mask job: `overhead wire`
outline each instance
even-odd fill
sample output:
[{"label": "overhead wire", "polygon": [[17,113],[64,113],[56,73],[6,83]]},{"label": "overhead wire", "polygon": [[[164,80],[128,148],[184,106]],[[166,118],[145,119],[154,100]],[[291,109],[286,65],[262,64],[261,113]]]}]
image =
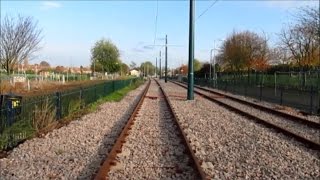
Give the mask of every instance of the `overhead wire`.
[{"label": "overhead wire", "polygon": [[209,8],[207,8],[198,16],[196,20],[197,20],[202,16],[211,8],[218,2],[218,0],[214,0],[214,2],[209,6],[207,7]]},{"label": "overhead wire", "polygon": [[154,39],[154,46],[155,44],[157,31],[157,27],[158,15],[158,0],[157,0],[157,4],[156,13],[155,22],[155,26]]}]

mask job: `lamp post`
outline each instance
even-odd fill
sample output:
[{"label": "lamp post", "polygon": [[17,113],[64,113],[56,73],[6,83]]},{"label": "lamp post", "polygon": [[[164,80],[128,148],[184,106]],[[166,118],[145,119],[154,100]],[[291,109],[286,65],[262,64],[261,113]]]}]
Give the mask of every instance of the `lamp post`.
[{"label": "lamp post", "polygon": [[[214,88],[216,85],[217,77],[215,65],[216,63],[216,58],[215,51],[219,49],[216,49],[216,41],[224,41],[224,39],[215,39],[214,42],[214,47],[215,48],[211,49],[210,56],[211,57],[212,57],[212,51],[214,52],[213,59],[213,74],[214,84]],[[211,75],[211,71],[210,69],[210,73]],[[211,61],[212,59],[210,58],[210,59]],[[210,66],[211,68],[211,65]]]},{"label": "lamp post", "polygon": [[209,74],[209,80],[213,79],[212,78],[211,71],[212,73],[212,51],[215,49],[211,49],[210,52],[210,61],[209,59],[210,63],[209,61],[210,66],[209,71],[210,71]]}]

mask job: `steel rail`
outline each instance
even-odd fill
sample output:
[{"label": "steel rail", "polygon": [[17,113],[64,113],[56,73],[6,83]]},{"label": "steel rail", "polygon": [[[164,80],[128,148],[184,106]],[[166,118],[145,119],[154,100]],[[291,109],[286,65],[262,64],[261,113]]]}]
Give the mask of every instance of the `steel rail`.
[{"label": "steel rail", "polygon": [[191,162],[195,169],[198,173],[202,180],[203,179],[209,179],[201,167],[202,162],[199,161],[195,154],[195,150],[193,150],[191,144],[190,146],[191,141],[189,140],[188,139],[185,132],[184,132],[182,127],[179,122],[178,118],[174,110],[172,105],[169,100],[168,96],[162,87],[160,83],[156,80],[157,84],[159,85],[160,89],[164,96],[165,101],[169,108],[171,113],[174,117],[174,121],[178,128],[183,138],[183,142],[186,147],[188,152],[187,153],[191,156],[192,162]]},{"label": "steel rail", "polygon": [[[122,145],[126,142],[125,138],[129,135],[129,131],[134,123],[136,116],[141,108],[143,102],[145,98],[150,96],[146,95],[150,86],[151,82],[151,80],[149,80],[148,84],[134,110],[122,131],[112,148],[106,159],[103,163],[98,172],[93,178],[93,179],[98,180],[103,180],[108,179],[108,172],[111,170],[112,166],[116,165],[116,158],[118,153],[121,153]],[[191,159],[191,164],[198,174],[198,176],[202,179],[207,179],[209,178],[205,178],[205,174],[201,168],[200,164],[196,159],[196,157],[194,153],[191,149],[191,147],[186,138],[185,134],[181,128],[176,118],[178,118],[177,117],[162,88],[158,82],[156,81],[164,96],[165,101],[169,109],[169,111],[172,115],[177,126],[179,130],[183,140],[183,142],[187,150],[187,153],[190,155]],[[151,99],[156,97],[150,97]]]},{"label": "steel rail", "polygon": [[[311,149],[320,150],[320,144],[297,134],[279,126],[272,123],[257,116],[253,115],[238,108],[231,106],[228,104],[217,99],[200,92],[201,91],[195,90],[194,92],[203,97],[224,107],[241,115],[253,120],[266,126],[267,127],[274,129],[290,137],[292,137],[296,139],[298,141],[302,143]],[[173,83],[184,88],[188,88],[183,84],[172,81],[171,82]]]},{"label": "steel rail", "polygon": [[106,159],[101,166],[98,171],[93,178],[93,179],[98,180],[103,180],[107,179],[108,173],[110,170],[112,166],[116,165],[115,159],[116,159],[117,154],[121,152],[121,150],[122,146],[125,141],[126,136],[130,135],[128,133],[128,132],[131,128],[131,127],[134,123],[135,118],[143,102],[151,83],[150,79],[140,98],[134,109],[133,113],[132,114],[128,120],[121,133],[117,139],[111,150],[108,154]]},{"label": "steel rail", "polygon": [[268,112],[281,117],[286,118],[289,120],[297,122],[301,124],[310,126],[311,127],[320,129],[320,123],[316,122],[294,115],[281,111],[259,104],[244,100],[233,96],[218,92],[211,89],[206,88],[198,86],[194,86],[197,88],[207,92],[216,94],[238,102],[246,105],[251,106],[257,109]]}]

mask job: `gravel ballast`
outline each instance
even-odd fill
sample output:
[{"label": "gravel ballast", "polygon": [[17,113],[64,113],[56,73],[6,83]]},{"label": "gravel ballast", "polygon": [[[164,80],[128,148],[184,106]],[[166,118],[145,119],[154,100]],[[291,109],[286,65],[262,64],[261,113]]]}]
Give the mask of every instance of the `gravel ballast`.
[{"label": "gravel ballast", "polygon": [[62,179],[90,179],[99,167],[101,162],[107,155],[132,111],[132,105],[136,103],[146,85],[143,85],[127,94],[120,102],[109,102],[102,104],[96,112],[88,114],[77,120],[73,121],[68,125],[59,129],[54,130],[46,135],[44,138],[36,138],[29,140],[15,148],[7,158],[0,159],[0,179]]},{"label": "gravel ballast", "polygon": [[185,180],[190,179],[199,179],[191,166],[188,165],[190,160],[188,155],[184,153],[186,147],[182,143],[177,127],[165,101],[162,96],[159,87],[156,82],[152,81],[149,90],[137,116],[122,147],[122,152],[117,155],[117,164],[111,168],[109,175],[109,179],[181,179]]},{"label": "gravel ballast", "polygon": [[161,82],[165,90],[170,97],[170,100],[189,139],[198,158],[203,161],[202,166],[205,172],[213,179],[311,179],[316,179],[320,177],[319,167],[320,163],[318,151],[310,150],[294,140],[263,126],[230,111],[210,101],[195,95],[195,100],[191,101],[186,101],[187,90],[171,83],[167,83]]},{"label": "gravel ballast", "polygon": [[299,117],[304,118],[310,121],[317,122],[315,123],[320,123],[320,116],[307,114],[308,115],[302,115],[302,113],[297,109],[292,107],[284,106],[277,104],[269,102],[264,101],[260,101],[257,99],[246,96],[239,95],[224,91],[207,87],[201,87],[203,88],[213,90],[222,94],[226,94],[226,95],[234,97],[254,103],[260,104],[267,107],[281,111],[285,113],[291,114]]},{"label": "gravel ballast", "polygon": [[[271,123],[288,130],[305,138],[309,140],[311,140],[317,143],[320,143],[320,129],[316,127],[312,127],[305,124],[281,117],[277,115],[266,112],[245,104],[226,98],[219,98],[217,100],[226,104],[230,105],[230,106],[248,113],[253,115],[257,117],[261,117],[265,120]],[[210,96],[214,96],[213,94],[206,91],[200,89],[196,89],[197,91],[210,97]]]}]

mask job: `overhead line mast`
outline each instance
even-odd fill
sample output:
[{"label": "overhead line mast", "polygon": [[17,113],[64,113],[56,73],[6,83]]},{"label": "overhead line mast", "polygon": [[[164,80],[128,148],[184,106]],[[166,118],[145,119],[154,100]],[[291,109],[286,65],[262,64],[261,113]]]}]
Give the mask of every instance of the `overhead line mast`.
[{"label": "overhead line mast", "polygon": [[187,100],[194,100],[194,61],[194,7],[195,3],[194,0],[189,0],[190,4],[189,19],[189,49],[188,68],[188,85],[187,96]]}]

